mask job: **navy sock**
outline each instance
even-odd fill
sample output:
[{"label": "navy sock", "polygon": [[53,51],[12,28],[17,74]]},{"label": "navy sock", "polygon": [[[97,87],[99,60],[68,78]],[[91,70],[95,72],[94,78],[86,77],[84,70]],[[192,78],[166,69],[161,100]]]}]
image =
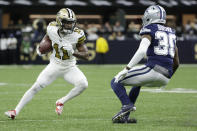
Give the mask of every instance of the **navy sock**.
[{"label": "navy sock", "polygon": [[[140,92],[141,86],[137,86],[139,87],[135,87],[131,88],[129,95],[130,100],[134,105]],[[129,118],[130,113],[129,111],[126,115],[127,119]]]},{"label": "navy sock", "polygon": [[127,95],[125,87],[120,83],[115,83],[114,80],[116,79],[112,79],[111,83],[111,87],[119,99],[121,101],[122,105],[127,105],[131,103],[128,95]]},{"label": "navy sock", "polygon": [[129,97],[131,102],[135,104],[135,103],[140,92],[141,86],[137,86],[139,87],[134,87],[130,90]]}]

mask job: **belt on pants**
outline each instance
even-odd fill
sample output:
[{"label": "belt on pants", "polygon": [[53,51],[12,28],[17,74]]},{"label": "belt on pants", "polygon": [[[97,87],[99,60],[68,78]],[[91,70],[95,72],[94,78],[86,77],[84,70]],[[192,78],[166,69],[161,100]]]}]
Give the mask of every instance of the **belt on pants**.
[{"label": "belt on pants", "polygon": [[165,68],[159,65],[155,65],[153,69],[155,71],[161,74],[170,79],[170,77],[168,69]]}]

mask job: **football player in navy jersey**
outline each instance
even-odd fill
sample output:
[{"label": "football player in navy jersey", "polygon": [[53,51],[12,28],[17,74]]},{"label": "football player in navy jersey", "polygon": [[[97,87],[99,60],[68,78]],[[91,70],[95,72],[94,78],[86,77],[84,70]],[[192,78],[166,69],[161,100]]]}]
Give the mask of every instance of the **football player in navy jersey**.
[{"label": "football player in navy jersey", "polygon": [[[171,28],[164,25],[166,22],[166,14],[165,9],[158,5],[154,5],[147,8],[142,18],[143,24],[140,34],[142,38],[138,49],[128,64],[123,70],[119,72],[111,82],[111,86],[113,90],[121,102],[122,106],[121,110],[112,118],[113,123],[132,123],[132,121],[129,117],[131,111],[135,111],[137,109],[134,105],[139,94],[141,86],[152,87],[156,87],[165,86],[169,81],[172,76],[175,72],[179,65],[178,50],[176,44],[176,39],[175,30]],[[147,63],[142,66],[134,66],[137,64],[143,59],[146,54],[147,58]],[[128,95],[127,94],[124,86],[133,86],[130,91]]]}]

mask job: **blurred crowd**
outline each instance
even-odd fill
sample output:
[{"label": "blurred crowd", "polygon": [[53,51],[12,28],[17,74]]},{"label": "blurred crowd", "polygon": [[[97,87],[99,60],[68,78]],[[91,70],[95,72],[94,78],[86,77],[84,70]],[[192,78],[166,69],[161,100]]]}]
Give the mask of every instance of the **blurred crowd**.
[{"label": "blurred crowd", "polygon": [[[9,29],[1,30],[0,35],[0,55],[1,59],[5,59],[5,54],[10,57],[9,61],[14,56],[9,56],[10,51],[12,55],[20,54],[20,59],[28,60],[29,57],[35,50],[36,45],[39,43],[45,34],[47,25],[50,21],[47,21],[43,19],[35,19],[34,21],[24,24],[23,20],[19,19],[17,23],[10,21],[8,28]],[[129,20],[129,21],[124,19],[124,11],[120,10],[108,20],[102,23],[90,22],[87,21],[83,22],[78,22],[77,26],[85,31],[87,39],[87,41],[94,41],[98,40],[98,38],[102,36],[104,38],[108,41],[116,40],[120,41],[127,40],[140,40],[139,32],[142,27],[141,22],[141,20]],[[168,20],[167,19],[166,25],[175,29],[176,29],[177,39],[182,41],[185,40],[197,40],[197,19],[190,21],[187,22],[184,26],[180,23],[172,19]],[[6,62],[11,64],[16,62],[18,60],[11,60],[13,62]]]},{"label": "blurred crowd", "polygon": [[[85,25],[82,25],[82,28],[86,31],[88,40],[96,40],[100,35],[104,36],[107,40],[129,40],[131,39],[140,40],[139,32],[142,27],[142,25],[133,20],[131,20],[126,26],[122,25],[119,21],[116,21],[114,25],[109,23],[110,22],[106,22],[102,25],[103,24],[95,24],[93,23]],[[166,23],[167,26],[171,27],[176,30],[177,38],[179,40],[197,40],[197,19],[193,21],[188,21],[188,23],[184,26],[183,26],[180,24],[176,24],[176,21],[172,20],[168,20]]]}]

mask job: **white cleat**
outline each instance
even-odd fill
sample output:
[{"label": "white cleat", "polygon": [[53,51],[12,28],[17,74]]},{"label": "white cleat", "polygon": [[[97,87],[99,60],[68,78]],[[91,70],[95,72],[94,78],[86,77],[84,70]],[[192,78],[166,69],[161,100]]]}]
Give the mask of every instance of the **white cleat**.
[{"label": "white cleat", "polygon": [[64,104],[63,104],[59,102],[56,103],[56,108],[55,112],[59,115],[61,115],[61,114],[63,110]]},{"label": "white cleat", "polygon": [[13,121],[15,119],[16,115],[16,111],[14,110],[10,110],[6,112],[5,111],[5,115],[12,119]]}]

